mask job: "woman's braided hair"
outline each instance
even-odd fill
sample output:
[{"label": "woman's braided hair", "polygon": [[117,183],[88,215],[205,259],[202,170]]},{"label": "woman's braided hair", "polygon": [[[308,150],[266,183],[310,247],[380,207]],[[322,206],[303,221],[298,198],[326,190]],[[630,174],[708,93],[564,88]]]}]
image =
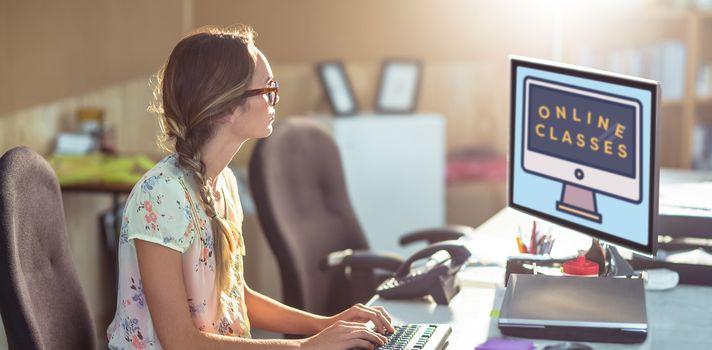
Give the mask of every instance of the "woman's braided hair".
[{"label": "woman's braided hair", "polygon": [[233,277],[232,260],[237,251],[237,239],[226,220],[219,215],[210,185],[211,179],[207,177],[205,164],[201,160],[200,148],[214,134],[218,119],[232,112],[244,102],[241,96],[248,86],[253,75],[256,59],[253,51],[255,32],[246,25],[232,28],[221,29],[213,27],[202,28],[184,38],[175,46],[166,63],[156,75],[154,90],[155,101],[151,109],[159,114],[162,133],[158,140],[163,149],[176,151],[178,164],[193,175],[199,187],[200,198],[204,209],[211,220],[215,257],[215,279],[217,283],[219,296],[229,288]]}]

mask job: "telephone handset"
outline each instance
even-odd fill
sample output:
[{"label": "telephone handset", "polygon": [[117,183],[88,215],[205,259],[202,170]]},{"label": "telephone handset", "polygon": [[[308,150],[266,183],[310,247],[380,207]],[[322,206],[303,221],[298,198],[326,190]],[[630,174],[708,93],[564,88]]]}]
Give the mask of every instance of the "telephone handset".
[{"label": "telephone handset", "polygon": [[[471,254],[461,241],[443,241],[428,246],[416,253],[400,266],[393,277],[386,279],[376,290],[376,294],[387,299],[408,299],[431,295],[437,304],[447,304],[459,291],[459,285],[455,275],[468,259]],[[413,263],[425,258],[429,258],[424,264],[413,267]]]}]

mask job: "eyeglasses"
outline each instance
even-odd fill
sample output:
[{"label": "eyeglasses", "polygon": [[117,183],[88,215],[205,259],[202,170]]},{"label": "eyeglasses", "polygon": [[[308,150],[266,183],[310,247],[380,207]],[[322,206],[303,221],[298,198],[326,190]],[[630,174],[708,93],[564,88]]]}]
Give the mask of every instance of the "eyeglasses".
[{"label": "eyeglasses", "polygon": [[278,93],[279,89],[279,84],[275,81],[269,82],[269,87],[257,89],[247,90],[242,94],[242,98],[244,98],[266,94],[268,98],[268,101],[271,106],[275,106],[279,99]]}]

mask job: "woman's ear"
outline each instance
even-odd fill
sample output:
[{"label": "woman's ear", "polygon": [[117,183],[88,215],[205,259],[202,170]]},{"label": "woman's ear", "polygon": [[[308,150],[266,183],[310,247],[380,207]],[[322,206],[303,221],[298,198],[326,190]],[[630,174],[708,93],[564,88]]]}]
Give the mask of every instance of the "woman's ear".
[{"label": "woman's ear", "polygon": [[232,114],[225,114],[224,116],[220,117],[216,120],[217,123],[222,124],[231,124],[235,118],[234,118]]},{"label": "woman's ear", "polygon": [[227,124],[231,124],[234,123],[242,112],[242,107],[238,106],[230,113],[226,114],[219,119],[218,122]]}]

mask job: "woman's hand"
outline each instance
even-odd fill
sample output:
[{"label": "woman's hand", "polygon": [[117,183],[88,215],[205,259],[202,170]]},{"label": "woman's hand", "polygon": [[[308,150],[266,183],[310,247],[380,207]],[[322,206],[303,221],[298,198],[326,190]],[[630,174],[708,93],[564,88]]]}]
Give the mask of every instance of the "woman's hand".
[{"label": "woman's hand", "polygon": [[[372,349],[376,346],[384,345],[387,339],[385,336],[379,334],[368,328],[363,322],[350,322],[342,320],[338,320],[319,333],[311,337],[304,340],[301,344],[301,349],[310,350],[346,350],[354,348]],[[338,315],[334,316],[335,317],[343,314],[354,308],[355,306]]]},{"label": "woman's hand", "polygon": [[370,321],[374,324],[375,331],[382,334],[391,333],[395,331],[391,323],[391,318],[384,308],[380,306],[369,307],[359,303],[340,313],[331,317],[327,318],[329,324],[333,324],[338,321],[358,322],[363,323]]}]

